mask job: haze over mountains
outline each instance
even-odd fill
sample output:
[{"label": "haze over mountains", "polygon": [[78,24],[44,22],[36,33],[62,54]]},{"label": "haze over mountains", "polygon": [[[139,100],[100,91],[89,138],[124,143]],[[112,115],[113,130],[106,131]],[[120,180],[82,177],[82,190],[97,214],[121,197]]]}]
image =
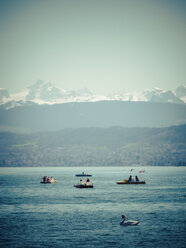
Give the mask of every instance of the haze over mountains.
[{"label": "haze over mountains", "polygon": [[10,94],[6,89],[0,89],[0,102],[1,108],[10,108],[26,104],[28,102],[34,104],[55,104],[71,102],[85,102],[108,101],[133,101],[154,102],[175,103],[182,104],[186,103],[186,86],[181,86],[177,88],[173,91],[169,90],[167,91],[158,88],[148,89],[141,92],[133,92],[129,93],[129,92],[114,93],[106,96],[102,95],[93,94],[89,89],[83,88],[79,90],[75,90],[67,91],[63,89],[56,88],[52,83],[46,83],[40,80],[39,79],[36,83],[24,89],[19,92],[14,94]]},{"label": "haze over mountains", "polygon": [[119,94],[115,94],[108,96],[93,95],[87,88],[75,91],[67,91],[59,89],[50,83],[45,83],[41,81],[37,81],[37,83],[18,93],[10,95],[6,90],[1,90],[0,121],[0,130],[29,130],[29,132],[46,131],[57,131],[66,128],[99,127],[105,128],[113,126],[130,127],[165,127],[173,125],[186,124],[186,104],[184,103],[186,90],[185,86],[178,87],[175,92],[169,91],[164,91],[159,89],[147,90],[140,93],[131,94],[127,93]]},{"label": "haze over mountains", "polygon": [[133,94],[125,93],[119,94],[115,94],[108,96],[94,95],[86,88],[75,91],[67,91],[59,89],[50,83],[45,83],[38,80],[35,84],[15,94],[10,95],[6,90],[1,90],[0,101],[0,166],[106,166],[155,165],[186,165],[186,155],[185,151],[186,135],[186,113],[185,94],[186,90],[185,86],[178,87],[174,92],[157,89],[147,90]]}]

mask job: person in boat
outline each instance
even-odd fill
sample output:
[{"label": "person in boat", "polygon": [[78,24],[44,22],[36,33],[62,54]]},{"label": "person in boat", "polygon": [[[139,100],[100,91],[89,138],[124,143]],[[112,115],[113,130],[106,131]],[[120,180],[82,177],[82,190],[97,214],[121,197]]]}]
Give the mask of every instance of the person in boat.
[{"label": "person in boat", "polygon": [[43,182],[47,182],[47,176],[44,176],[43,178]]},{"label": "person in boat", "polygon": [[52,178],[48,177],[47,180],[47,182],[50,182]]},{"label": "person in boat", "polygon": [[125,222],[127,218],[126,215],[123,214],[122,217],[123,220],[122,221],[123,224]]},{"label": "person in boat", "polygon": [[136,175],[135,178],[136,182],[139,182],[139,179]]},{"label": "person in boat", "polygon": [[51,183],[52,182],[54,182],[55,181],[52,175],[50,178]]},{"label": "person in boat", "polygon": [[85,183],[85,181],[84,183],[82,179],[80,179],[79,183],[80,185],[84,185]]},{"label": "person in boat", "polygon": [[88,185],[92,184],[91,183],[89,178],[87,178],[86,183]]},{"label": "person in boat", "polygon": [[128,182],[132,182],[132,179],[133,181],[131,174],[128,180]]}]

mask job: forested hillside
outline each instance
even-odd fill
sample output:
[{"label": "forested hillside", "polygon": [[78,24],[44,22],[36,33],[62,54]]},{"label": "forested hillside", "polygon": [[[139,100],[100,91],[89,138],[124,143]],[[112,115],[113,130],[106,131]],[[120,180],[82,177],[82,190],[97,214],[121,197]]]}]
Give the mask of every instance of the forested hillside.
[{"label": "forested hillside", "polygon": [[30,134],[0,133],[0,165],[3,166],[114,166],[149,165],[157,166],[172,165],[180,166],[182,165],[186,165],[186,125],[182,125],[165,128],[125,128],[121,127],[65,129],[57,132],[42,132]]}]

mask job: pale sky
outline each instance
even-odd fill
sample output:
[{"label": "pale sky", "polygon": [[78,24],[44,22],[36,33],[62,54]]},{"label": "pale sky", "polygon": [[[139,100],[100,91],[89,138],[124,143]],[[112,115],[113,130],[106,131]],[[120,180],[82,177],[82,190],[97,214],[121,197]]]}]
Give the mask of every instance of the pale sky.
[{"label": "pale sky", "polygon": [[6,88],[11,94],[34,83],[39,79],[52,82],[58,87],[68,90],[79,89],[83,87],[89,88],[93,93],[106,94],[123,91],[137,91],[149,88],[157,87],[165,89],[174,89],[178,86],[186,83],[186,0],[181,0],[0,0],[0,52],[1,56],[0,65],[0,88]]}]

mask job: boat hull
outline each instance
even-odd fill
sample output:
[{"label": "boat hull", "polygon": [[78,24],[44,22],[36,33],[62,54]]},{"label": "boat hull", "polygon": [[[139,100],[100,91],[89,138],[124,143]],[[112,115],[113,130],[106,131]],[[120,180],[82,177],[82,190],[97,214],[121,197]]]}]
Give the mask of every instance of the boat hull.
[{"label": "boat hull", "polygon": [[79,188],[93,188],[93,185],[74,185],[74,187]]},{"label": "boat hull", "polygon": [[52,182],[45,182],[41,181],[40,183],[47,184],[51,184],[56,183],[56,181]]},{"label": "boat hull", "polygon": [[145,181],[133,182],[128,182],[120,181],[115,183],[120,184],[146,184],[146,182]]},{"label": "boat hull", "polygon": [[76,174],[76,177],[91,177],[93,175],[87,174]]}]

